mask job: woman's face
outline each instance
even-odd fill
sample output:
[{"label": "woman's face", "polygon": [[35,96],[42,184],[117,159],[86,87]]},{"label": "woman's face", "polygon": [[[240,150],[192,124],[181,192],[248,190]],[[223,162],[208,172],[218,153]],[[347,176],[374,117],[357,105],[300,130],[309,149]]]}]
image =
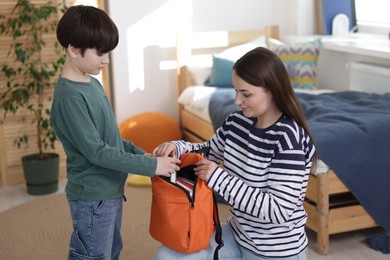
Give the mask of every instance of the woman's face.
[{"label": "woman's face", "polygon": [[239,106],[242,110],[244,115],[247,117],[253,117],[260,118],[272,111],[273,112],[275,108],[271,92],[266,89],[267,88],[252,85],[248,83],[241,78],[233,71],[233,83],[236,93],[235,104]]}]

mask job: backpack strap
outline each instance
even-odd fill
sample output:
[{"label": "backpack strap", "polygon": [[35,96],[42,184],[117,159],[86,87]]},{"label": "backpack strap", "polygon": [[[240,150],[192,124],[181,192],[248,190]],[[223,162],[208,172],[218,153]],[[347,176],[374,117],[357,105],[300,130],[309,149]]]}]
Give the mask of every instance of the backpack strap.
[{"label": "backpack strap", "polygon": [[204,147],[202,148],[197,150],[193,150],[192,152],[200,154],[206,157],[209,155],[210,147]]},{"label": "backpack strap", "polygon": [[[214,260],[218,260],[219,258],[218,253],[220,249],[224,246],[224,243],[222,239],[222,228],[220,222],[218,210],[217,200],[214,191],[212,191],[214,204],[213,211],[213,220],[215,228],[215,240],[217,244],[217,246],[214,252]],[[206,156],[207,157],[209,153],[210,149],[210,147],[206,147],[197,150],[193,150],[192,152],[202,154]]]},{"label": "backpack strap", "polygon": [[213,214],[213,218],[215,229],[215,240],[217,244],[217,246],[214,252],[214,260],[218,260],[219,259],[218,254],[219,250],[224,246],[224,243],[222,239],[222,228],[220,222],[218,210],[217,201],[214,192],[213,193],[214,207]]}]

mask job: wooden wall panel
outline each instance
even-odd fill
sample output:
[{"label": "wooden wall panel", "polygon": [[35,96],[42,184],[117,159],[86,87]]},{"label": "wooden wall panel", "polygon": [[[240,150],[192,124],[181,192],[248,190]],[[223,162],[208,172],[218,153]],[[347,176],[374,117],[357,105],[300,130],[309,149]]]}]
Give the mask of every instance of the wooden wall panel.
[{"label": "wooden wall panel", "polygon": [[[24,182],[24,178],[21,163],[21,156],[36,152],[35,144],[36,140],[35,133],[35,126],[30,123],[31,118],[25,117],[26,113],[20,112],[16,115],[9,115],[2,126],[0,124],[0,186],[18,184]],[[0,36],[0,62],[13,62],[12,56],[7,57],[8,52],[7,50],[11,42],[11,38]],[[42,49],[41,58],[48,59],[56,54],[52,48],[53,44],[56,40],[56,36],[54,33],[44,37],[48,44]],[[66,156],[63,150],[61,143],[57,141],[55,150],[60,156],[60,177],[66,177]],[[0,14],[5,15],[11,13],[16,1],[14,0],[0,0]],[[28,147],[17,148],[14,144],[14,139],[22,133],[28,134],[30,140]],[[102,72],[102,83],[109,98],[111,101],[109,69],[107,66]],[[105,1],[101,0],[97,0],[97,7],[106,10],[105,5]],[[45,107],[50,107],[51,103],[50,97],[52,93],[47,93]],[[46,3],[48,0],[32,0],[31,2],[38,5]],[[3,85],[4,77],[0,76],[0,89]],[[62,14],[59,11],[57,19],[58,21]],[[64,2],[60,0],[54,0],[60,3]],[[73,1],[67,1],[69,5]]]},{"label": "wooden wall panel", "polygon": [[[30,114],[20,111],[15,115],[9,114],[5,120],[3,125],[0,125],[0,185],[10,185],[22,183],[24,182],[23,170],[21,163],[21,157],[28,154],[36,153],[38,149],[36,147],[35,124],[31,124],[32,118]],[[7,50],[11,43],[11,38],[9,37],[0,36],[0,60],[2,64],[8,62],[13,63],[13,56],[7,57],[8,52]],[[48,44],[42,49],[41,58],[45,60],[48,60],[56,54],[52,46],[56,39],[55,33],[44,37]],[[57,142],[55,151],[47,150],[47,152],[57,152],[60,156],[60,176],[64,177],[66,173],[65,167],[66,157],[60,142]],[[14,0],[10,1],[0,0],[0,13],[4,15],[11,13],[16,1]],[[27,147],[17,148],[14,144],[14,139],[26,133],[29,137],[29,143]],[[51,102],[50,97],[51,97],[53,90],[46,92],[44,107],[51,107]],[[46,0],[32,0],[32,3],[37,4],[43,4],[47,2]],[[4,87],[5,76],[0,76],[0,87]],[[55,80],[52,84],[55,85]]]}]

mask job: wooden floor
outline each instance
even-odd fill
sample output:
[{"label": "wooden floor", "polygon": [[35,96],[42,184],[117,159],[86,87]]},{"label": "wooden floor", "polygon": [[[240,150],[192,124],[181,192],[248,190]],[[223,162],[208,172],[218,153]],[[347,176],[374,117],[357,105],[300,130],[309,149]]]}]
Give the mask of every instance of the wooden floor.
[{"label": "wooden floor", "polygon": [[[369,229],[333,235],[330,238],[330,253],[326,256],[319,255],[316,251],[316,234],[308,229],[309,245],[308,252],[309,256],[308,259],[313,260],[323,259],[342,260],[389,260],[390,256],[374,250],[367,245],[365,241],[368,236],[383,231],[379,228],[373,228]],[[34,200],[42,198],[42,196],[34,196],[27,194],[25,185],[14,185],[16,186],[0,187],[0,212],[24,203]],[[56,194],[64,192],[66,181],[62,179],[59,186],[59,190]]]}]

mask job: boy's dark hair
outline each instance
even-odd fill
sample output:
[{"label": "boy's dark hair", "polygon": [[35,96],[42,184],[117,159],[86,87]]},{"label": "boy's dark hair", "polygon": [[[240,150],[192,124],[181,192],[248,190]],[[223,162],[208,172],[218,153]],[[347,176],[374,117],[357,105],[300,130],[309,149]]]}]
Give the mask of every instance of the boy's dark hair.
[{"label": "boy's dark hair", "polygon": [[58,23],[56,32],[58,40],[63,47],[68,48],[69,44],[76,48],[80,48],[83,56],[87,48],[95,48],[98,53],[102,54],[110,52],[117,46],[119,39],[119,35],[117,27],[108,15],[102,10],[92,6],[77,5],[68,8]]}]

